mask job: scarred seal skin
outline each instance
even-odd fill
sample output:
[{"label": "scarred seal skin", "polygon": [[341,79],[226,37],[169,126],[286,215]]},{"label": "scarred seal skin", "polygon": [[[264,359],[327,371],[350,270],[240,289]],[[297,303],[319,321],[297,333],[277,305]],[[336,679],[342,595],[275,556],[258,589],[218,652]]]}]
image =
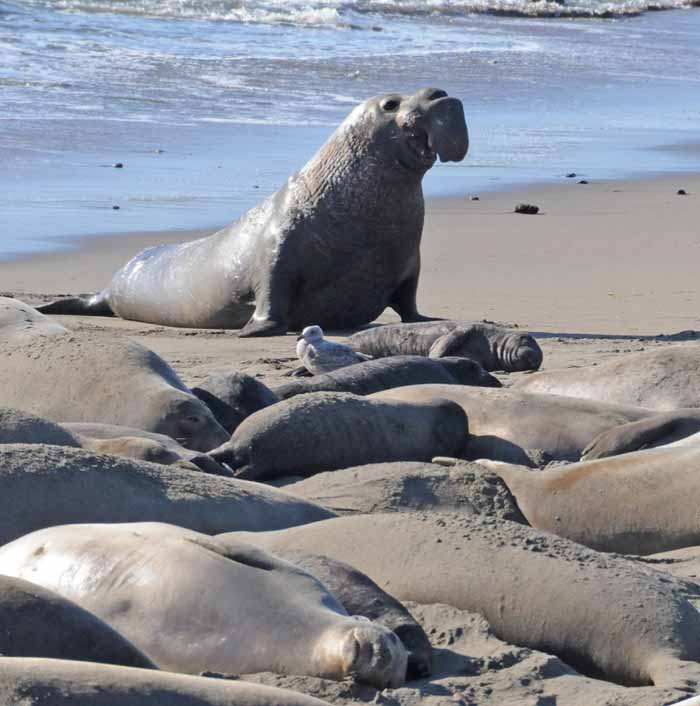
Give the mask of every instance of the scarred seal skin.
[{"label": "scarred seal skin", "polygon": [[421,320],[416,303],[424,212],[422,178],[436,161],[461,161],[468,151],[468,134],[461,102],[440,89],[426,88],[411,96],[392,93],[374,97],[357,106],[310,161],[278,191],[233,224],[209,237],[176,245],[160,245],[143,251],[116,273],[108,287],[91,298],[72,298],[41,307],[44,314],[115,314],[123,318],[182,327],[243,328],[241,335],[276,335],[315,324],[328,328],[352,328],[371,322],[388,306],[396,310],[404,322]]},{"label": "scarred seal skin", "polygon": [[418,355],[439,358],[454,356],[470,358],[478,363],[487,371],[502,370],[507,372],[530,371],[539,369],[543,359],[542,349],[532,335],[488,324],[464,322],[453,320],[430,322],[384,325],[358,332],[349,338],[349,344],[356,350],[376,358],[400,355]]}]

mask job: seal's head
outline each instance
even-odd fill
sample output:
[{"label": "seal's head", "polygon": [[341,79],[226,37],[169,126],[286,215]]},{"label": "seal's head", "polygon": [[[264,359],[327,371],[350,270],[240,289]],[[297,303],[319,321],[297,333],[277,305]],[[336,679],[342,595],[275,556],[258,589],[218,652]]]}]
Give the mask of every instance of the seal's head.
[{"label": "seal's head", "polygon": [[468,134],[461,100],[448,96],[444,90],[435,88],[425,88],[412,95],[389,93],[369,99],[355,109],[343,125],[360,140],[368,141],[374,159],[379,162],[399,167],[399,173],[421,176],[432,167],[438,157],[442,161],[461,161],[466,155],[469,143]]},{"label": "seal's head", "polygon": [[229,440],[230,436],[219,424],[205,404],[193,395],[185,393],[175,396],[169,393],[163,403],[165,408],[163,418],[155,431],[173,438],[186,448],[197,451],[205,452],[215,448]]},{"label": "seal's head", "polygon": [[498,347],[498,357],[505,371],[509,372],[532,371],[538,370],[543,360],[543,352],[534,337],[529,334],[508,333],[501,341]]}]

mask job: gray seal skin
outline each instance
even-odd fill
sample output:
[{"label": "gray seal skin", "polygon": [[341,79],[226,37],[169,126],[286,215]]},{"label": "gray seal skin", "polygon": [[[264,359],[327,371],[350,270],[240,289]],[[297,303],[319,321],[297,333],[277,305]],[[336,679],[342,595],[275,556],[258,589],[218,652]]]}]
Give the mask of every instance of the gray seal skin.
[{"label": "gray seal skin", "polygon": [[25,580],[0,575],[0,655],[8,657],[40,657],[86,661],[152,669],[156,668],[152,661],[126,639],[101,619],[54,592]]},{"label": "gray seal skin", "polygon": [[416,304],[424,210],[422,178],[439,156],[442,161],[461,161],[468,151],[468,135],[461,101],[439,89],[427,88],[408,96],[392,93],[372,98],[357,106],[310,161],[276,193],[215,235],[179,245],[160,245],[143,251],[116,273],[107,289],[89,299],[72,299],[41,307],[44,313],[82,314],[111,312],[123,318],[181,327],[243,328],[241,336],[281,334],[313,324],[329,328],[352,328],[371,322],[389,305],[406,321],[421,320]]},{"label": "gray seal skin", "polygon": [[349,614],[363,616],[388,628],[397,635],[408,652],[407,672],[406,676],[407,680],[424,678],[432,673],[432,647],[428,638],[423,629],[404,606],[397,600],[377,586],[369,577],[348,564],[319,555],[290,551],[281,551],[275,555],[303,569],[317,578],[339,601]]},{"label": "gray seal skin", "polygon": [[564,395],[620,404],[628,404],[662,411],[700,407],[700,346],[696,344],[662,346],[657,349],[621,355],[598,365],[538,372],[517,382],[514,387],[524,391]]},{"label": "gray seal skin", "polygon": [[255,412],[279,401],[279,397],[263,383],[254,377],[241,373],[229,373],[210,376],[192,388],[192,392],[207,405],[223,428],[232,434],[242,421]]},{"label": "gray seal skin", "polygon": [[416,512],[349,516],[277,532],[236,533],[216,538],[250,542],[270,552],[291,550],[321,554],[354,566],[398,599],[424,604],[441,603],[484,615],[498,638],[556,655],[581,672],[627,685],[655,685],[675,688],[700,686],[700,616],[687,598],[688,586],[622,557],[596,552],[580,545],[513,522],[448,513]]},{"label": "gray seal skin", "polygon": [[226,542],[171,525],[155,523],[70,525],[45,529],[23,537],[0,548],[0,564],[8,575],[23,578],[31,576],[33,581],[60,594],[106,620],[141,649],[163,670],[194,674],[209,671],[227,674],[243,674],[267,671],[341,679],[349,676],[382,689],[404,684],[407,654],[398,637],[385,627],[361,618],[352,618],[317,579],[293,565],[244,542]]},{"label": "gray seal skin", "polygon": [[530,525],[601,551],[634,554],[649,554],[700,544],[697,499],[700,493],[700,444],[666,446],[534,472],[522,467],[505,464],[482,462],[503,479]]},{"label": "gray seal skin", "polygon": [[82,442],[79,437],[63,426],[27,412],[9,407],[0,407],[0,444],[17,443],[40,443],[79,448]]},{"label": "gray seal skin", "polygon": [[17,706],[31,703],[46,706],[331,706],[326,702],[292,691],[243,682],[204,678],[136,668],[54,659],[19,658],[0,657],[0,702],[5,706]]},{"label": "gray seal skin", "polygon": [[[658,431],[657,443],[667,443],[696,430],[700,424],[700,414],[695,415],[694,425],[688,419],[688,414],[693,415],[692,410],[685,410],[667,414],[663,420],[652,410],[557,395],[538,394],[511,389],[490,389],[474,387],[436,384],[409,386],[391,389],[372,395],[372,399],[393,400],[418,403],[429,398],[439,397],[452,400],[461,406],[469,420],[470,437],[461,457],[473,460],[484,458],[529,466],[540,466],[553,461],[577,461],[605,431],[614,434],[617,429],[625,429],[629,423],[645,419]],[[679,422],[676,426],[669,422],[668,417]]]},{"label": "gray seal skin", "polygon": [[396,355],[418,355],[436,358],[455,356],[470,358],[480,364],[487,371],[500,370],[510,372],[538,370],[542,362],[543,356],[540,346],[531,335],[488,324],[446,320],[431,322],[383,325],[355,333],[348,340],[349,345],[357,351],[378,358]]},{"label": "gray seal skin", "polygon": [[[467,417],[458,405],[447,400],[431,399],[419,404],[374,400],[346,393],[317,392],[298,396],[264,409],[252,415],[238,427],[228,443],[209,453],[213,458],[230,466],[237,477],[252,480],[266,480],[294,474],[306,476],[319,472],[358,465],[388,461],[426,461],[436,455],[456,455],[464,445],[468,434]],[[453,453],[440,452],[436,449],[452,449]]]},{"label": "gray seal skin", "polygon": [[259,530],[280,528],[334,517],[335,513],[316,504],[275,488],[172,466],[167,466],[89,452],[80,448],[34,445],[0,445],[0,545],[41,528],[72,523],[157,521],[168,522],[209,534],[242,529]]},{"label": "gray seal skin", "polygon": [[194,451],[206,451],[220,445],[229,436],[217,422],[207,407],[190,392],[171,367],[155,353],[134,342],[69,331],[20,301],[0,297],[0,405],[17,408],[55,422],[96,422],[125,426],[167,435]]},{"label": "gray seal skin", "polygon": [[405,356],[401,355],[358,363],[326,374],[295,380],[273,389],[278,398],[286,399],[301,394],[322,391],[347,392],[359,395],[367,395],[387,389],[410,385],[437,383],[461,385],[472,385],[488,387],[500,387],[501,383],[493,376],[488,373],[477,363],[470,359],[454,357],[433,360],[419,356]]}]

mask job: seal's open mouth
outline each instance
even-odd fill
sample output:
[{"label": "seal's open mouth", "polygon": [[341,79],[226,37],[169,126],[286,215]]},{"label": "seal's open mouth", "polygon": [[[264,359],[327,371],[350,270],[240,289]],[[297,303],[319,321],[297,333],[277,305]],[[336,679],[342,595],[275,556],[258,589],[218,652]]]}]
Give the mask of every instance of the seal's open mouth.
[{"label": "seal's open mouth", "polygon": [[407,149],[403,150],[403,154],[398,158],[399,164],[410,171],[423,170],[430,168],[436,160],[437,156],[431,147],[429,135],[424,130],[416,130],[415,128],[403,134],[404,138],[403,142]]}]

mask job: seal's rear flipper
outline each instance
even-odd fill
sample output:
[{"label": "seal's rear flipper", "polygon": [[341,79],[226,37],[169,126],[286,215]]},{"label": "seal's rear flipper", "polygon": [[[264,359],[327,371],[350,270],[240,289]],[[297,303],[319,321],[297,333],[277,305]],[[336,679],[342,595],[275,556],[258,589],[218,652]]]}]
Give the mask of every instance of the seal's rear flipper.
[{"label": "seal's rear flipper", "polygon": [[108,316],[115,316],[109,304],[105,294],[103,292],[90,296],[71,297],[53,302],[37,307],[38,311],[44,314],[54,315],[85,315]]}]

